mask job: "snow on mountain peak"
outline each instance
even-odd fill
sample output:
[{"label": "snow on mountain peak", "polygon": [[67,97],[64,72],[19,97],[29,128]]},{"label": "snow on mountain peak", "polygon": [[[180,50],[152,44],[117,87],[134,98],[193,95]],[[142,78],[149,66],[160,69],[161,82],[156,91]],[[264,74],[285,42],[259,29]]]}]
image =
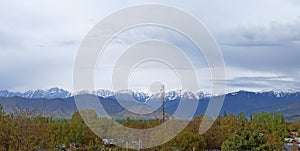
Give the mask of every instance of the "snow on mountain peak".
[{"label": "snow on mountain peak", "polygon": [[40,89],[33,91],[29,90],[25,92],[21,93],[22,92],[12,92],[5,90],[0,91],[0,97],[15,97],[32,98],[44,98],[48,99],[61,98],[66,98],[71,96],[71,93],[67,91],[60,88],[59,88],[56,87],[45,90],[40,90]]},{"label": "snow on mountain peak", "polygon": [[[160,93],[154,94],[147,93],[147,91],[142,91],[122,90],[114,92],[106,89],[102,89],[91,91],[81,91],[77,93],[72,94],[69,92],[63,89],[56,87],[44,90],[39,89],[34,91],[29,90],[25,92],[13,92],[6,90],[0,90],[0,97],[12,97],[35,98],[44,98],[48,99],[61,98],[65,98],[81,94],[93,94],[103,98],[113,98],[118,95],[119,96],[130,96],[134,98],[136,100],[140,102],[144,102],[148,101],[152,98],[157,98],[161,97]],[[200,91],[196,93],[190,92],[191,91],[177,90],[173,90],[165,92],[165,96],[166,100],[172,101],[173,100],[178,100],[182,98],[190,99],[195,98],[200,99],[204,99],[212,97],[211,93],[204,91]],[[264,95],[266,95],[273,96],[278,98],[287,96],[291,94],[295,94],[296,95],[300,94],[291,90],[287,91],[273,90],[268,90],[270,91],[258,92],[252,92],[256,94],[260,93]],[[245,92],[250,92],[248,91],[239,91],[237,92],[233,92],[229,94],[233,95],[237,95],[238,93]]]},{"label": "snow on mountain peak", "polygon": [[[102,89],[91,91],[82,91],[75,93],[71,93],[63,89],[56,87],[55,87],[48,89],[44,90],[40,90],[40,89],[33,91],[30,90],[22,93],[20,92],[11,92],[7,90],[4,90],[0,91],[0,97],[13,97],[34,98],[44,98],[48,99],[61,98],[65,98],[81,94],[93,94],[103,98],[111,98],[117,95],[127,95],[131,96],[135,99],[140,102],[145,102],[149,100],[151,99],[149,98],[156,98],[161,97],[160,94],[150,94],[145,91],[140,91],[122,90],[115,92],[106,89]],[[165,98],[168,100],[177,100],[181,98],[186,98],[188,99],[193,97],[199,99],[208,98],[211,96],[208,92],[200,91],[196,94],[191,92],[180,90],[173,90],[171,91],[167,91],[165,94]]]}]

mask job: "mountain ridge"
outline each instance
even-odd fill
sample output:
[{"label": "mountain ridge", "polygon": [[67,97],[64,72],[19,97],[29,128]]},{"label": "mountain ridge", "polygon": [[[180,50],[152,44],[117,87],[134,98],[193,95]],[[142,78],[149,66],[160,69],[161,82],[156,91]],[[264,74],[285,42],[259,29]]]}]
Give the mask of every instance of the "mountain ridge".
[{"label": "mountain ridge", "polygon": [[[144,102],[148,100],[151,97],[157,94],[151,94],[143,92],[127,90],[123,90],[115,92],[106,89],[102,89],[90,91],[85,90],[77,92],[78,93],[72,93],[68,91],[61,88],[55,87],[52,88],[44,90],[39,89],[34,91],[30,90],[23,92],[16,92],[5,90],[0,90],[0,97],[12,97],[33,98],[40,98],[49,99],[62,98],[66,98],[74,96],[80,94],[92,94],[100,97],[107,98],[111,98],[118,94],[128,94],[132,95],[135,99],[140,100],[140,102]],[[173,100],[178,98],[179,97],[183,97],[184,95],[188,95],[192,93],[192,92],[180,90],[172,90],[167,92],[166,91],[166,96],[169,100]],[[211,96],[211,94],[207,92],[203,91],[200,91],[196,93],[198,94],[193,94],[199,98],[207,98]]]},{"label": "mountain ridge", "polygon": [[[276,112],[284,114],[291,121],[300,118],[296,115],[300,115],[300,92],[280,92],[276,91],[262,92],[253,92],[241,90],[236,92],[228,93],[225,95],[223,105],[220,112],[221,116],[224,112],[236,114],[243,112],[247,115],[262,112]],[[64,117],[72,115],[77,109],[78,111],[73,94],[68,97],[62,98],[50,98],[56,96],[62,96],[51,93],[51,97],[47,98],[25,98],[18,96],[10,97],[12,96],[4,97],[0,97],[0,103],[6,112],[13,112],[13,108],[19,107],[23,109],[36,109],[43,112],[48,115]],[[151,96],[144,93],[135,93],[131,91],[127,91],[122,93],[113,93],[110,91],[98,90],[97,93],[91,94],[76,94],[79,95],[85,95],[89,96],[97,94],[99,100],[112,115],[117,115],[119,118],[121,114],[134,115],[128,112],[117,102],[121,100],[127,101],[132,99],[134,99],[134,104],[144,104],[156,109],[161,110],[161,98],[159,94]],[[172,115],[177,109],[181,100],[193,100],[190,93],[185,92],[182,94],[183,91],[171,91],[167,92],[166,103],[166,111]],[[211,98],[220,96],[211,96],[209,97],[203,97],[199,99],[198,105],[194,117],[205,113]],[[62,92],[64,91],[53,90],[50,92]],[[41,93],[45,95],[49,93]],[[137,109],[139,110],[143,110],[143,108]]]},{"label": "mountain ridge", "polygon": [[[135,99],[142,101],[140,102],[147,101],[151,96],[158,95],[156,94],[150,94],[146,92],[142,91],[121,90],[121,91],[114,92],[110,90],[106,89],[102,89],[90,91],[84,90],[86,91],[80,91],[76,93],[73,93],[58,87],[54,87],[44,90],[40,89],[34,90],[30,90],[23,92],[4,90],[0,90],[0,97],[12,97],[33,98],[43,98],[47,99],[64,98],[72,97],[79,94],[91,94],[104,98],[112,98],[117,94],[121,94],[123,93],[132,95]],[[182,97],[193,94],[194,95],[199,99],[203,99],[213,97],[211,93],[204,91],[199,90],[197,93],[189,92],[191,91],[175,90],[171,90],[166,92],[166,96],[168,100],[175,100]],[[238,91],[230,92],[223,95],[234,95],[238,93],[245,92],[259,94],[269,95],[273,95],[277,97],[283,97],[291,94],[295,94],[300,95],[300,92],[290,90],[286,91],[274,90],[269,90],[254,92],[252,91],[240,90]]]}]

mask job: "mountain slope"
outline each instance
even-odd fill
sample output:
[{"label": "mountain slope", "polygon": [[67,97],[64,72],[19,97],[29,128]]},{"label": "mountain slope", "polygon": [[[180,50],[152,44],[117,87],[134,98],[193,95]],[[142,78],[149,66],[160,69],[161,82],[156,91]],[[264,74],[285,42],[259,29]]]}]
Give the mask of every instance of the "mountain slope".
[{"label": "mountain slope", "polygon": [[[272,91],[266,92],[257,92],[240,91],[226,94],[223,106],[219,114],[228,113],[238,114],[238,113],[243,112],[247,115],[260,112],[277,112],[285,114],[286,117],[296,117],[300,116],[300,92],[276,92]],[[41,111],[48,115],[63,117],[72,115],[77,110],[74,97],[67,97],[72,95],[68,92],[57,89],[52,89],[54,90],[41,93],[45,95],[32,95],[38,93],[28,93],[28,95],[23,94],[22,96],[26,96],[28,98],[23,98],[18,96],[12,97],[5,91],[1,91],[0,96],[6,96],[4,97],[0,97],[0,103],[4,108],[5,112],[13,112],[16,107],[23,109],[36,109]],[[142,111],[161,110],[161,99],[159,95],[151,95],[144,93],[140,93],[128,91],[113,93],[107,90],[99,90],[92,93],[97,95],[100,101],[108,113],[117,117],[126,116],[139,116],[129,111],[133,109],[137,111]],[[193,94],[189,92],[173,91],[166,93],[166,111],[171,115],[176,111],[181,101],[183,100],[190,101]],[[207,106],[209,103],[210,99],[207,94],[200,96],[199,94],[200,99],[196,111],[195,116],[205,113]],[[119,104],[118,101],[128,101],[129,105],[131,109],[125,111],[124,107]],[[78,95],[86,96],[85,100],[89,100],[90,94],[83,93]],[[157,115],[151,115],[151,117],[157,117]],[[34,98],[39,96],[45,98]],[[135,101],[130,102],[134,97]],[[145,107],[138,104],[146,105]],[[219,96],[211,96],[215,98]],[[300,118],[292,118],[295,119],[300,119]],[[19,95],[21,93],[15,93]],[[119,97],[119,100],[115,99]],[[186,111],[188,114],[190,111]]]}]

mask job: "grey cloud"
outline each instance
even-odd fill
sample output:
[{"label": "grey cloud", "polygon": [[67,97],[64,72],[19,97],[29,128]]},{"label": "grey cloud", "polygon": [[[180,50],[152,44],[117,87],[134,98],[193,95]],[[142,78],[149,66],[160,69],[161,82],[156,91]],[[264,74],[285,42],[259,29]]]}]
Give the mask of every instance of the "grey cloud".
[{"label": "grey cloud", "polygon": [[300,5],[300,1],[298,0],[282,0],[283,2],[290,3],[292,5]]},{"label": "grey cloud", "polygon": [[40,88],[48,88],[44,85],[53,85],[63,87],[69,87],[65,84],[71,84],[72,75],[72,69],[68,67],[72,65],[72,61],[62,56],[51,57],[43,56],[36,56],[30,55],[29,58],[25,56],[18,56],[14,58],[7,58],[12,61],[6,61],[5,60],[6,64],[0,66],[0,75],[1,86],[0,84],[1,89],[6,89],[23,90],[30,89],[27,87],[34,87],[35,89]]},{"label": "grey cloud", "polygon": [[229,66],[247,70],[252,71],[256,71],[269,73],[273,73],[281,75],[288,75],[291,77],[296,79],[298,77],[297,72],[300,68],[300,62],[299,58],[300,54],[300,19],[297,19],[293,22],[287,23],[283,23],[273,22],[266,26],[256,26],[245,28],[239,28],[222,36],[217,37],[219,42],[221,43],[221,47],[224,57],[226,65]]},{"label": "grey cloud", "polygon": [[246,89],[251,88],[263,90],[272,89],[290,90],[294,90],[298,91],[300,90],[299,86],[300,82],[299,81],[295,81],[288,79],[291,77],[287,76],[279,76],[277,77],[238,77],[231,79],[225,81],[227,86],[237,89]]},{"label": "grey cloud", "polygon": [[[140,4],[148,1],[105,1],[83,2],[68,0],[70,1],[50,1],[36,2],[26,1],[22,2],[4,1],[0,2],[0,76],[0,89],[16,89],[20,88],[29,89],[42,89],[54,85],[71,88],[73,62],[80,42],[88,31],[95,23],[119,8]],[[273,73],[276,75],[285,75],[289,78],[294,79],[294,82],[286,81],[280,79],[248,78],[237,78],[241,75],[234,75],[237,77],[226,82],[233,87],[255,87],[258,89],[280,85],[287,87],[296,88],[300,88],[300,63],[299,59],[300,55],[300,20],[299,18],[294,21],[290,21],[295,15],[299,14],[299,7],[293,5],[298,0],[284,0],[252,1],[242,2],[238,0],[220,1],[214,1],[195,1],[188,3],[181,1],[171,1],[165,2],[187,10],[192,14],[199,17],[216,36],[217,40],[221,45],[226,65],[229,67],[235,67],[239,70],[260,71],[259,73]],[[122,44],[121,40],[127,36],[134,39],[142,37],[149,38],[165,39],[188,52],[190,56],[196,64],[197,67],[207,67],[204,56],[196,53],[193,45],[176,34],[169,33],[162,30],[154,30],[148,29],[140,32],[133,32],[121,38],[118,44]],[[242,22],[246,22],[248,26],[241,26]],[[270,20],[276,20],[266,25],[265,23]],[[290,22],[285,22],[283,18],[287,18]],[[256,4],[260,3],[262,7]],[[279,8],[283,10],[279,12]]]},{"label": "grey cloud", "polygon": [[286,74],[292,74],[300,68],[300,63],[299,59],[300,53],[300,46],[270,47],[224,47],[223,45],[222,49],[224,53],[223,53],[225,60],[226,65],[249,70],[273,73]]},{"label": "grey cloud", "polygon": [[274,21],[269,24],[264,26],[260,25],[261,26],[240,27],[233,29],[229,32],[225,32],[219,39],[221,43],[221,44],[225,45],[241,47],[262,46],[284,46],[289,45],[296,41],[300,41],[300,18],[297,18],[294,22],[284,23]]},{"label": "grey cloud", "polygon": [[126,31],[122,33],[111,42],[112,44],[116,43],[119,44],[123,44],[129,46],[141,41],[146,40],[159,40],[166,41],[172,44],[182,51],[192,62],[196,68],[207,68],[207,64],[205,58],[194,43],[185,36],[171,29],[159,26],[152,25],[150,26],[142,26]]}]

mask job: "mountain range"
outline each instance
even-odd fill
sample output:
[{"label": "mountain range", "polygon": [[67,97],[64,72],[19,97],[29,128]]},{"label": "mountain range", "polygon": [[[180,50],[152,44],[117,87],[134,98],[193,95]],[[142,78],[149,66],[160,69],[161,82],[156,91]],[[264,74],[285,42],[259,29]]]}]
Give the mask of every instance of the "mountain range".
[{"label": "mountain range", "polygon": [[14,92],[6,90],[0,90],[0,97],[18,97],[30,99],[35,98],[56,99],[54,98],[66,98],[71,96],[71,93],[67,91],[60,88],[55,87],[47,90],[34,90],[36,91],[29,90],[25,92]]},{"label": "mountain range", "polygon": [[[49,99],[66,98],[71,97],[75,95],[82,94],[91,94],[96,95],[103,98],[113,98],[115,95],[120,94],[128,94],[132,96],[137,100],[140,102],[144,102],[150,99],[151,95],[145,92],[135,92],[128,90],[124,90],[116,92],[115,93],[109,90],[102,89],[98,90],[90,91],[81,91],[76,93],[72,93],[66,90],[56,87],[45,90],[34,90],[36,91],[29,90],[25,92],[16,92],[5,90],[0,90],[0,97],[18,97],[30,99],[37,99],[35,98],[44,99]],[[170,91],[166,93],[166,96],[167,100],[173,100],[189,95],[190,92],[185,92],[181,90],[178,90],[174,91]],[[207,98],[211,96],[208,92],[200,91],[195,95],[200,98]]]},{"label": "mountain range", "polygon": [[[158,113],[150,117],[157,117],[162,106],[149,106],[149,101],[157,102],[161,101],[160,95],[156,94],[152,95],[144,92],[134,92],[129,90],[125,91],[114,92],[107,90],[98,90],[90,92],[84,91],[74,94],[60,88],[52,88],[47,90],[41,90],[22,92],[12,92],[5,90],[0,91],[0,103],[3,107],[5,112],[14,112],[15,108],[26,109],[35,109],[41,111],[45,114],[60,118],[69,118],[77,109],[75,102],[74,96],[87,96],[96,95],[106,110],[112,115],[120,117],[132,116],[136,116],[119,104],[116,98],[121,98],[121,100],[128,100],[133,97],[136,102],[129,105],[133,108],[141,110],[146,110],[135,105],[137,104],[146,104],[146,109],[158,108]],[[289,121],[300,120],[300,92],[289,91],[291,92],[272,91],[260,92],[238,91],[225,94],[224,102],[220,113],[231,113],[236,114],[243,112],[247,115],[254,113],[265,112],[278,112],[284,114]],[[196,113],[193,115],[196,116],[205,113],[207,106],[212,98],[221,96],[213,96],[206,92],[201,91],[195,94],[190,92],[186,92],[181,90],[166,92],[166,110],[168,114],[172,115],[176,110],[181,100],[192,100],[194,95],[198,102]]]}]

